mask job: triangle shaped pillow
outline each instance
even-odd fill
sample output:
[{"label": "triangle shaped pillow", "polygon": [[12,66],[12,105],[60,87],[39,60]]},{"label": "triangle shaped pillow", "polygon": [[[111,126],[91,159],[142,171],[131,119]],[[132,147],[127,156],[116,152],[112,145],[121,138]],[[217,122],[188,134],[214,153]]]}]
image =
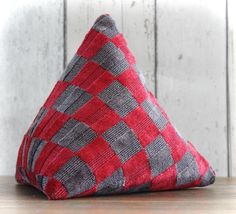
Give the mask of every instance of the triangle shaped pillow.
[{"label": "triangle shaped pillow", "polygon": [[143,76],[137,69],[135,59],[129,50],[123,37],[118,31],[114,22],[109,15],[102,15],[97,20],[86,36],[82,44],[58,81],[44,104],[40,109],[29,129],[24,136],[19,150],[16,168],[16,179],[19,183],[32,185],[41,191],[50,199],[62,199],[97,194],[97,195],[176,189],[199,186],[207,186],[215,181],[215,173],[204,158],[199,154],[190,142],[186,142],[177,132],[164,111],[160,106],[154,96],[145,88]]}]

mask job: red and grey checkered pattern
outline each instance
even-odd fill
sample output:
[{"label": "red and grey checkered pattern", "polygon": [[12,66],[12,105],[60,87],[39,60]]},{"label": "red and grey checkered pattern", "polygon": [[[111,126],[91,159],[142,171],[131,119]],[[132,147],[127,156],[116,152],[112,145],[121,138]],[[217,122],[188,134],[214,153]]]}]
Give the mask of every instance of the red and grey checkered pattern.
[{"label": "red and grey checkered pattern", "polygon": [[214,182],[215,174],[207,162],[195,149],[190,142],[186,142],[177,132],[164,111],[159,105],[156,99],[147,89],[144,84],[144,79],[141,72],[137,69],[135,59],[129,50],[123,37],[118,31],[113,21],[109,15],[101,15],[86,36],[82,44],[62,75],[44,104],[41,108],[26,134],[19,149],[16,171],[16,180],[20,183],[29,184],[39,189],[50,199],[63,199],[95,194],[110,194],[175,189],[208,185]]}]

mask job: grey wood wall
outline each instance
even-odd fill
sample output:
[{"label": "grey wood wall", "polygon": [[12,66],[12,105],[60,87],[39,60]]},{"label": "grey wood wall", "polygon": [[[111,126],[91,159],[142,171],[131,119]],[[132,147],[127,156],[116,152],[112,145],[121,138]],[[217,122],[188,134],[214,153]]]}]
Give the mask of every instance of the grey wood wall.
[{"label": "grey wood wall", "polygon": [[235,92],[236,80],[234,60],[234,56],[236,38],[234,34],[236,27],[234,13],[236,6],[233,0],[179,0],[74,0],[40,0],[36,1],[28,0],[19,1],[8,0],[5,7],[0,10],[0,94],[1,98],[0,113],[0,140],[1,144],[0,157],[0,174],[13,174],[17,151],[22,137],[35,115],[60,75],[82,41],[84,36],[96,18],[103,13],[109,13],[116,21],[118,27],[125,37],[130,48],[136,57],[139,68],[143,71],[150,90],[154,92],[175,126],[185,139],[190,140],[197,148],[211,163],[219,176],[236,175],[236,156],[234,152],[236,148],[236,137],[234,125],[236,121],[236,114],[234,110],[236,106]]},{"label": "grey wood wall", "polygon": [[17,1],[9,0],[4,2],[4,6],[0,10],[0,94],[1,98],[0,103],[0,142],[1,146],[0,153],[0,174],[7,175],[14,174],[17,152],[23,136],[43,102],[47,97],[52,88],[63,69],[64,44],[63,35],[63,25],[64,19],[63,10],[63,1],[53,0],[48,1],[44,0],[33,1],[29,0]]}]

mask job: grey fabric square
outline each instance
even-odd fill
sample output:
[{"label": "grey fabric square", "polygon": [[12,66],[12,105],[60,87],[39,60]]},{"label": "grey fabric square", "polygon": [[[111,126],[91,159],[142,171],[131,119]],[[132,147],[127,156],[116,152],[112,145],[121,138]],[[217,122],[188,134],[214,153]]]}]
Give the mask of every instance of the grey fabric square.
[{"label": "grey fabric square", "polygon": [[126,87],[125,87],[120,83],[118,81],[114,81],[113,83],[109,85],[109,87],[99,94],[99,98],[105,102],[108,106],[114,110],[122,117],[124,117],[138,106],[138,105],[137,101],[133,98],[131,94]]},{"label": "grey fabric square", "polygon": [[135,135],[123,121],[122,121],[116,125],[108,130],[103,134],[104,139],[110,144],[112,148],[119,157],[123,163],[125,162],[142,149],[142,147]]},{"label": "grey fabric square", "polygon": [[60,95],[56,100],[52,108],[57,109],[61,106],[66,99],[71,96],[71,95],[74,91],[76,88],[77,87],[73,85],[69,85]]},{"label": "grey fabric square", "polygon": [[76,53],[68,65],[60,78],[60,80],[69,82],[70,81],[80,72],[82,68],[86,63],[88,60],[85,58],[81,56],[78,56]]},{"label": "grey fabric square", "polygon": [[21,168],[23,167],[18,167],[20,168],[18,169],[20,174],[22,177],[25,183],[30,184],[30,182],[25,170],[26,169]]},{"label": "grey fabric square", "polygon": [[101,32],[106,35],[110,38],[112,38],[118,34],[119,33],[116,27],[114,22],[109,16],[105,15],[101,17],[95,22],[94,26],[93,24],[93,29],[97,30],[97,31]]},{"label": "grey fabric square", "polygon": [[53,104],[53,108],[57,110],[57,111],[64,112],[68,114],[72,114],[77,110],[80,108],[92,98],[92,95],[91,95],[78,87],[73,85],[69,85],[64,91],[57,99],[54,105]]},{"label": "grey fabric square", "polygon": [[144,109],[146,111],[149,116],[159,129],[159,130],[163,130],[167,124],[168,122],[167,120],[161,112],[150,100],[147,100],[142,103],[143,110]]},{"label": "grey fabric square", "polygon": [[[109,43],[106,43],[96,55],[93,59],[95,61],[100,64],[101,64],[106,60],[112,55],[114,55],[115,51],[116,53],[118,49],[112,42],[107,42]],[[120,60],[124,58],[124,54],[123,56],[121,52],[117,53],[118,60],[119,58]]]},{"label": "grey fabric square", "polygon": [[202,178],[200,186],[206,186],[210,184],[213,184],[215,180],[215,176],[212,169],[210,168],[209,168]]},{"label": "grey fabric square", "polygon": [[98,185],[97,190],[97,194],[101,195],[106,194],[111,194],[118,193],[122,192],[123,188],[124,178],[123,172],[121,168],[118,169],[118,170],[114,172],[111,176],[107,178]]},{"label": "grey fabric square", "polygon": [[96,138],[96,132],[89,127],[89,126],[82,122],[73,119],[69,119],[64,125],[52,138],[52,142],[54,142],[64,147],[66,147],[73,151],[77,151],[83,147],[85,145],[89,143]]},{"label": "grey fabric square", "polygon": [[145,183],[139,186],[133,187],[132,187],[127,191],[128,193],[143,192],[147,192],[149,189],[151,185],[151,184],[152,183],[148,182],[146,183]]},{"label": "grey fabric square", "polygon": [[188,151],[189,152],[186,152],[182,159],[176,165],[177,177],[176,186],[184,185],[192,182],[198,179],[200,176],[197,164],[195,159],[192,154]]},{"label": "grey fabric square", "polygon": [[31,167],[31,170],[34,171],[36,161],[38,158],[43,149],[46,144],[46,141],[40,140],[39,139],[40,143],[34,153]]},{"label": "grey fabric square", "polygon": [[30,145],[28,153],[27,166],[28,170],[32,171],[34,170],[35,162],[37,159],[44,146],[45,146],[46,142],[42,140],[37,138],[33,138],[33,139]]},{"label": "grey fabric square", "polygon": [[72,119],[67,120],[67,121],[61,129],[60,127],[60,130],[56,133],[55,134],[52,138],[51,140],[52,142],[56,142],[56,143],[58,142],[64,137],[75,127],[76,127],[78,121],[74,119],[70,118]]},{"label": "grey fabric square", "polygon": [[[109,71],[115,75],[116,76],[117,76],[123,72],[125,70],[129,68],[129,64],[125,58],[121,59],[117,59],[119,58],[114,54],[115,55],[112,55],[106,60],[101,64],[102,67],[108,71]],[[117,55],[120,54],[118,51],[116,53]]]},{"label": "grey fabric square", "polygon": [[164,139],[160,134],[155,140],[146,147],[146,151],[148,156],[151,169],[152,173],[152,177],[154,177],[160,174],[166,170],[169,167],[174,164],[173,158],[172,157],[171,152],[167,144]]},{"label": "grey fabric square", "polygon": [[84,192],[89,189],[93,187],[96,183],[95,177],[92,172],[86,164],[86,163],[77,157],[72,157],[69,161],[62,166],[55,174],[54,177],[63,184],[66,188],[70,197]]},{"label": "grey fabric square", "polygon": [[70,115],[77,111],[78,110],[89,101],[92,97],[93,96],[88,93],[84,91],[83,92],[83,93],[65,110],[65,114],[66,113]]},{"label": "grey fabric square", "polygon": [[93,60],[99,64],[105,69],[108,71],[110,71],[113,75],[117,76],[123,72],[124,70],[128,69],[130,65],[129,64],[125,57],[124,53],[115,45],[111,42],[108,42],[96,55],[93,59]]},{"label": "grey fabric square", "polygon": [[48,181],[48,177],[47,176],[43,176],[39,174],[37,176],[36,174],[36,179],[38,183],[41,190],[42,191],[44,191],[47,183]]},{"label": "grey fabric square", "polygon": [[104,139],[111,144],[112,144],[117,141],[120,137],[121,136],[122,136],[128,132],[130,131],[129,127],[127,126],[125,122],[122,121],[120,122],[111,128],[106,131],[103,135]]},{"label": "grey fabric square", "polygon": [[43,119],[47,112],[47,109],[45,107],[41,107],[36,117],[31,125],[29,129],[29,135],[31,136],[33,135],[35,130],[40,123]]}]

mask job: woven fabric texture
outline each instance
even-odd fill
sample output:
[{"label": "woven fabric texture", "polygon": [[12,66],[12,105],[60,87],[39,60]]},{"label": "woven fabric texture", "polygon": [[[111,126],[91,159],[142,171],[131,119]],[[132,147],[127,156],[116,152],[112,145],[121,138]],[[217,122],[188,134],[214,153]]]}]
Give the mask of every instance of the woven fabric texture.
[{"label": "woven fabric texture", "polygon": [[16,169],[16,180],[22,184],[29,184],[40,190],[50,199],[63,199],[82,196],[166,190],[209,185],[215,181],[215,173],[204,158],[199,154],[190,142],[183,139],[178,133],[166,114],[152,94],[146,87],[143,75],[137,68],[135,59],[127,46],[126,42],[121,33],[119,33],[112,18],[108,15],[102,15],[97,19],[74,56],[43,105],[23,138],[18,154]]}]

